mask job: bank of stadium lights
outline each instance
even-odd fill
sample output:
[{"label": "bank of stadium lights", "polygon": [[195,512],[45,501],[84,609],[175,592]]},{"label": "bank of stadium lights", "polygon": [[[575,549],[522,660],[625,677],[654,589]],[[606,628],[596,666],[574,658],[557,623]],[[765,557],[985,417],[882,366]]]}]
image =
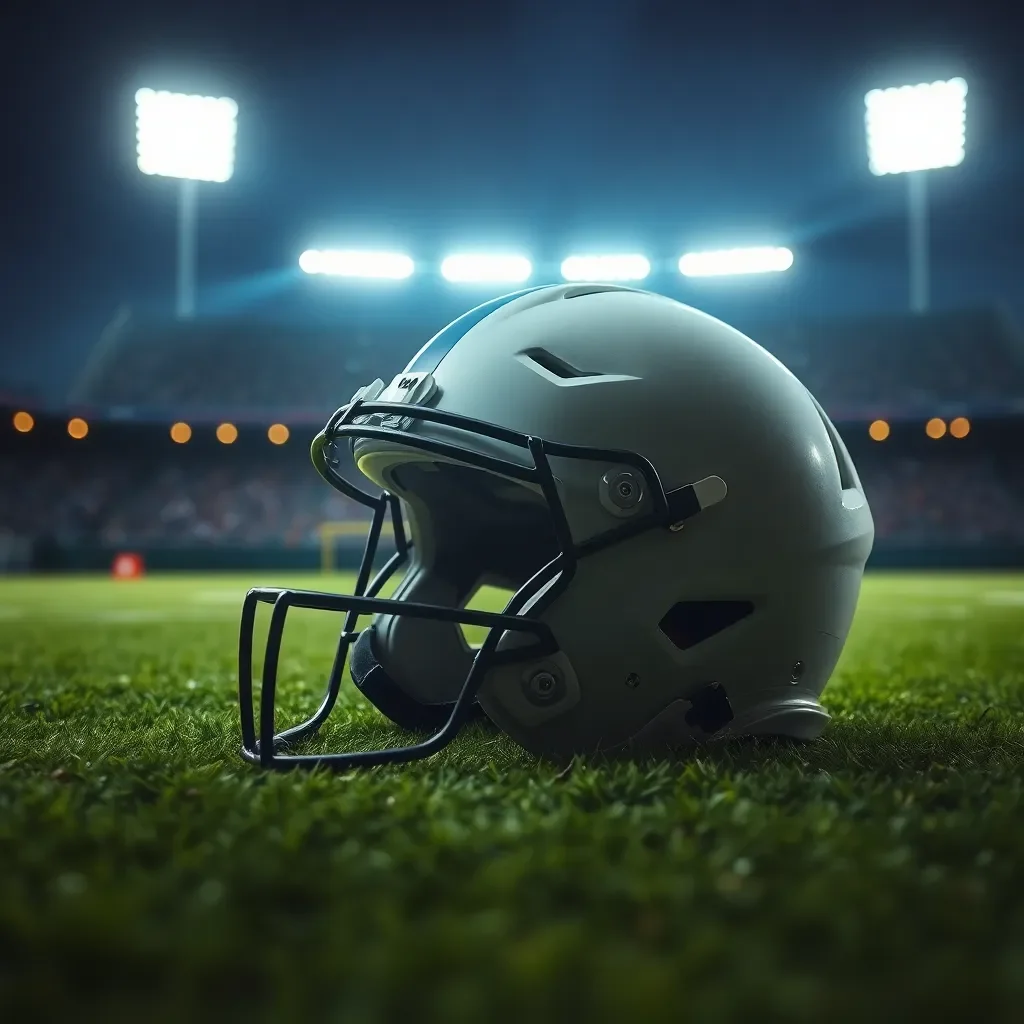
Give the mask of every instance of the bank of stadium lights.
[{"label": "bank of stadium lights", "polygon": [[927,200],[927,172],[961,164],[965,156],[967,83],[961,77],[948,80],[889,89],[874,89],[865,94],[865,121],[869,169],[873,175],[906,174],[908,185],[908,249],[910,268],[910,306],[915,313],[928,310],[929,298]]},{"label": "bank of stadium lights", "polygon": [[232,176],[234,168],[238,110],[236,102],[230,98],[189,95],[143,88],[136,91],[137,164],[141,173],[179,179],[178,210],[177,313],[181,318],[191,317],[195,304],[195,263],[197,200],[197,182],[227,182]]},{"label": "bank of stadium lights", "polygon": [[353,250],[306,250],[299,257],[299,268],[307,274],[362,279],[403,280],[411,276],[415,268],[414,261],[407,255],[396,251]]},{"label": "bank of stadium lights", "polygon": [[649,260],[641,254],[597,254],[593,255],[571,255],[561,262],[561,275],[565,281],[625,282],[644,280],[649,274],[651,269]]},{"label": "bank of stadium lights", "polygon": [[786,271],[793,265],[794,259],[792,251],[783,247],[749,247],[715,251],[685,253],[678,261],[679,272],[687,277],[710,277],[773,273]]},{"label": "bank of stadium lights", "polygon": [[516,284],[525,282],[532,275],[533,269],[531,261],[524,256],[517,254],[483,253],[458,253],[446,257],[441,264],[441,274],[448,282],[472,284],[478,283],[501,284]]},{"label": "bank of stadium lights", "polygon": [[[308,249],[299,256],[299,267],[305,274],[368,280],[404,280],[414,273],[416,265],[411,256],[398,252],[354,249],[326,250]],[[732,276],[784,272],[794,264],[793,251],[783,247],[752,247],[706,252],[688,252],[678,260],[679,272],[688,277]],[[520,254],[482,253],[457,253],[445,257],[440,266],[441,275],[449,282],[463,284],[521,285],[532,276],[534,268],[529,258]],[[576,254],[566,257],[561,264],[561,277],[567,281],[637,282],[647,279],[651,271],[650,259],[640,254]]]}]

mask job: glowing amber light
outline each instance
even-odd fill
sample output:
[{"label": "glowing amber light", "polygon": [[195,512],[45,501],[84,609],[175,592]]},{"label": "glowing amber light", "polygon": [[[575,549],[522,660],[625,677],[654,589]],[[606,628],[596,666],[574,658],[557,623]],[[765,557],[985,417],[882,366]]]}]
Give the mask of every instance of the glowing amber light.
[{"label": "glowing amber light", "polygon": [[238,434],[237,428],[232,423],[222,423],[217,427],[216,436],[219,441],[224,444],[230,444],[237,440]]},{"label": "glowing amber light", "polygon": [[883,420],[874,420],[869,427],[869,436],[876,441],[883,441],[888,438],[890,431],[889,424]]},{"label": "glowing amber light", "polygon": [[184,422],[176,422],[170,429],[170,437],[175,443],[182,444],[186,443],[191,439],[192,431],[190,425]]},{"label": "glowing amber light", "polygon": [[970,421],[964,417],[957,417],[952,420],[949,426],[949,433],[955,438],[961,438],[966,437],[970,430]]},{"label": "glowing amber light", "polygon": [[13,419],[13,425],[15,430],[22,433],[27,433],[31,431],[35,424],[34,419],[30,413],[23,411],[19,411],[14,414]]},{"label": "glowing amber light", "polygon": [[937,417],[929,420],[926,425],[926,434],[933,439],[940,439],[946,432],[946,424],[942,419]]},{"label": "glowing amber light", "polygon": [[68,421],[67,430],[68,434],[74,439],[82,439],[87,436],[89,429],[88,425],[84,419],[76,417]]},{"label": "glowing amber light", "polygon": [[272,424],[268,430],[268,438],[270,442],[276,445],[283,445],[288,441],[290,434],[289,429],[284,424]]}]

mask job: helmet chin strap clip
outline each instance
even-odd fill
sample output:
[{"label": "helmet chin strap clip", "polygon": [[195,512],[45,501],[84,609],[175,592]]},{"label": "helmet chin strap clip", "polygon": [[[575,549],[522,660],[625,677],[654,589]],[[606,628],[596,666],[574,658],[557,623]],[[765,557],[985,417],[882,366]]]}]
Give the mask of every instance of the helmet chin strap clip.
[{"label": "helmet chin strap clip", "polygon": [[686,521],[712,505],[719,503],[726,497],[728,490],[726,483],[721,477],[713,475],[666,493],[669,511],[669,522],[668,529],[674,533],[682,529]]}]

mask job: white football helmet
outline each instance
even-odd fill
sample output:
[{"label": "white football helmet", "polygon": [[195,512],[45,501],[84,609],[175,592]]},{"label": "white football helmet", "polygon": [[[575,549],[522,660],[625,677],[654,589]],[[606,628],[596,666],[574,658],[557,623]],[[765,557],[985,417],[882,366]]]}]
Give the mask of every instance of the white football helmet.
[{"label": "white football helmet", "polygon": [[[330,484],[374,510],[367,546],[353,596],[266,588],[250,591],[243,608],[240,668],[243,757],[269,767],[364,765],[409,760],[441,750],[472,715],[482,713],[528,751],[559,760],[594,751],[657,752],[697,741],[757,734],[815,738],[829,719],[819,700],[847,639],[874,533],[870,510],[848,450],[823,409],[795,376],[756,342],[708,315],[660,295],[617,286],[569,284],[528,289],[482,304],[432,338],[388,386],[378,379],[336,412],[312,446],[313,465]],[[288,607],[334,609],[347,615],[324,702],[311,720],[278,734],[274,718],[277,660]],[[432,734],[411,746],[328,755],[285,752],[317,731],[335,703],[347,659],[355,686],[399,727]],[[257,728],[252,695],[252,636],[256,604],[274,603]],[[468,610],[467,604],[486,583],[515,591],[503,614]],[[394,525],[396,552],[371,584],[370,570],[387,516]],[[364,494],[340,472],[346,456],[382,493]],[[405,575],[390,600],[375,597],[385,580],[404,563]],[[468,645],[459,623],[490,627],[482,647]],[[370,614],[371,625],[356,633],[357,618]]]}]

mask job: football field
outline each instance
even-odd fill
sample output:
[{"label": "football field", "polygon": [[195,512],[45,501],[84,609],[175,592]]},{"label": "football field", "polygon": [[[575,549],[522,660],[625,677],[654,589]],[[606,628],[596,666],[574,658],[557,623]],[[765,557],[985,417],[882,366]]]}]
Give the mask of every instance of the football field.
[{"label": "football field", "polygon": [[[0,1017],[12,1021],[610,1021],[1021,1020],[1024,990],[1024,577],[1006,574],[868,574],[851,639],[823,700],[834,718],[823,738],[809,745],[738,743],[672,762],[610,765],[578,761],[566,772],[535,761],[495,733],[476,726],[430,762],[342,775],[269,775],[240,761],[235,671],[240,600],[253,583],[348,590],[346,577],[165,576],[123,583],[99,578],[0,578]],[[292,612],[281,656],[280,726],[317,706],[340,620],[326,613]],[[402,737],[347,687],[322,741],[335,749],[394,743]]]}]

